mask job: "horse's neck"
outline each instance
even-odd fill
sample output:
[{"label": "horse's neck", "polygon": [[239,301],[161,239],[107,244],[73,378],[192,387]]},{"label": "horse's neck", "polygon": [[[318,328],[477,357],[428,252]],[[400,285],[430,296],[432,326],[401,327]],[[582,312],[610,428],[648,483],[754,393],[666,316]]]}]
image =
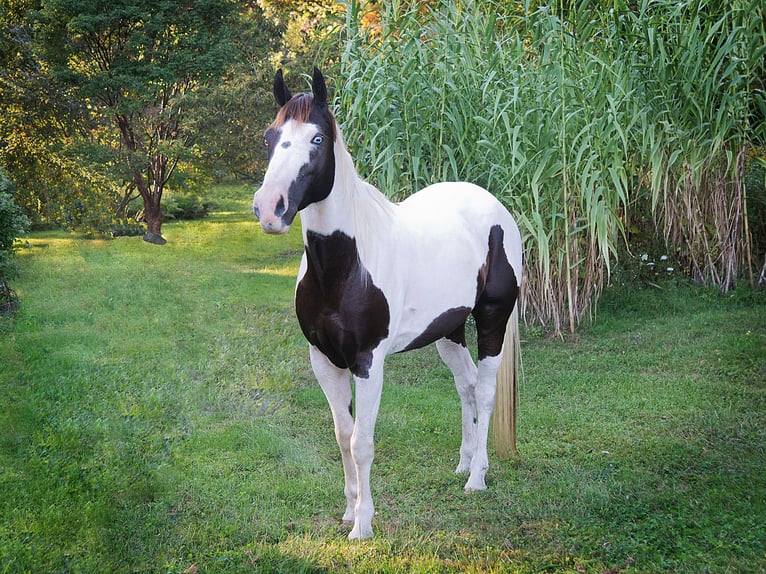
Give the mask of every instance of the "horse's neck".
[{"label": "horse's neck", "polygon": [[395,207],[380,191],[360,178],[353,165],[353,160],[340,139],[335,151],[336,162],[335,181],[332,191],[325,200],[306,207],[301,213],[304,241],[307,245],[310,240],[308,231],[326,236],[339,231],[350,237],[355,239],[360,260],[369,268],[374,265],[380,250],[385,248],[391,236],[394,223]]}]

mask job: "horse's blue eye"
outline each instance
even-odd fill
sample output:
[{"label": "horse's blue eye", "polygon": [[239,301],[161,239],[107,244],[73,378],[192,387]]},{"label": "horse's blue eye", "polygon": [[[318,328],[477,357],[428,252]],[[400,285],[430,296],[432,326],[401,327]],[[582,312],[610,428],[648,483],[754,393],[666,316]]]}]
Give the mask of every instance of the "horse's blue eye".
[{"label": "horse's blue eye", "polygon": [[311,140],[311,143],[315,145],[319,145],[323,143],[324,139],[324,135],[318,134]]}]

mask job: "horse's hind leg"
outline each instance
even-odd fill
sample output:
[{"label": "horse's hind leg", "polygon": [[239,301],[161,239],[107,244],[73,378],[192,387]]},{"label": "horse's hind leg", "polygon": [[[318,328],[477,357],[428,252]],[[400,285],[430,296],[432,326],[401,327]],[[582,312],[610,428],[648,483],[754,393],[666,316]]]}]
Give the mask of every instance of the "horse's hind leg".
[{"label": "horse's hind leg", "polygon": [[475,394],[477,379],[477,369],[465,345],[446,338],[439,340],[436,344],[439,355],[452,372],[461,402],[462,410],[462,438],[460,450],[460,458],[456,473],[469,472],[476,445],[476,434],[477,416]]},{"label": "horse's hind leg", "polygon": [[340,448],[344,468],[346,508],[343,517],[344,522],[353,522],[355,518],[355,507],[358,493],[357,474],[351,451],[351,439],[354,429],[354,419],[352,413],[352,394],[349,374],[347,370],[338,368],[329,361],[326,356],[314,347],[310,345],[310,357],[313,371],[327,399],[331,409],[334,422],[336,440]]},{"label": "horse's hind leg", "polygon": [[495,402],[496,380],[496,375],[501,363],[501,355],[479,359],[477,380],[475,395],[477,416],[476,433],[476,449],[470,465],[470,475],[464,489],[468,492],[486,489],[485,476],[489,466],[487,450],[488,436],[490,421]]},{"label": "horse's hind leg", "polygon": [[503,241],[504,233],[500,226],[494,226],[490,231],[486,283],[472,312],[476,322],[478,350],[478,375],[475,393],[477,416],[477,439],[476,450],[470,466],[470,475],[465,487],[465,491],[482,490],[486,489],[485,477],[488,466],[487,444],[490,419],[495,404],[496,376],[502,362],[503,344],[507,322],[510,317],[518,296],[518,281],[507,257]]}]

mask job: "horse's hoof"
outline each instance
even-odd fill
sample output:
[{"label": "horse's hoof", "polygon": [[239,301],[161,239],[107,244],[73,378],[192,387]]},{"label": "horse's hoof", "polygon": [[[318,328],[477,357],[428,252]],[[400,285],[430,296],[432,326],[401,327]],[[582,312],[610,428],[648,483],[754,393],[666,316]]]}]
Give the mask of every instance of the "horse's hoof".
[{"label": "horse's hoof", "polygon": [[351,532],[348,536],[348,539],[352,541],[355,540],[362,540],[371,539],[373,536],[373,529],[362,529],[358,527],[354,527]]},{"label": "horse's hoof", "polygon": [[469,480],[464,487],[464,492],[469,493],[487,490],[487,487],[483,480],[480,482],[472,482],[469,478]]},{"label": "horse's hoof", "polygon": [[469,494],[476,492],[480,492],[485,490],[488,488],[484,487],[480,487],[480,488],[465,486],[464,491]]}]

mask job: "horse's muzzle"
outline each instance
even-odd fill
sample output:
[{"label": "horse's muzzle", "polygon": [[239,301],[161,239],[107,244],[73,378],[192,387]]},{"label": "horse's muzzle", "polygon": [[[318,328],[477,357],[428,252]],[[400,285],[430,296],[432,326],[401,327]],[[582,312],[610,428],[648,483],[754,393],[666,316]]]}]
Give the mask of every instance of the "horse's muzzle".
[{"label": "horse's muzzle", "polygon": [[290,225],[285,225],[279,220],[276,224],[272,222],[267,222],[261,221],[260,223],[263,231],[268,234],[272,234],[277,235],[286,233],[290,229]]},{"label": "horse's muzzle", "polygon": [[272,234],[282,234],[288,231],[290,227],[290,223],[286,223],[284,216],[286,209],[284,197],[279,196],[276,201],[264,201],[259,191],[254,195],[253,206],[253,212],[255,216],[259,221],[262,229],[265,233]]}]

